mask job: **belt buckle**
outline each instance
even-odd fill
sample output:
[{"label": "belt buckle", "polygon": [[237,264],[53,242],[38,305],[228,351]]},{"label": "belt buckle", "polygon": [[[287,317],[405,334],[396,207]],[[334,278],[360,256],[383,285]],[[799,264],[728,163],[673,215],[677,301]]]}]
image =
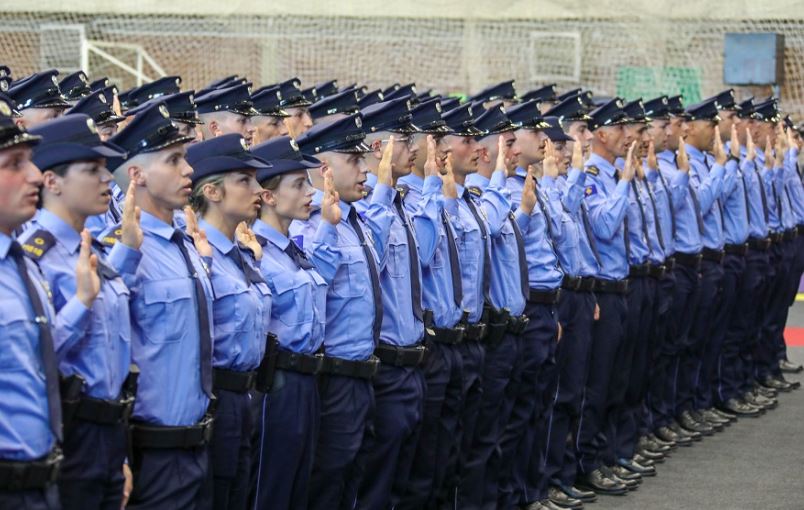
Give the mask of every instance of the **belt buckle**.
[{"label": "belt buckle", "polygon": [[325,357],[323,353],[318,353],[313,356],[315,360],[315,365],[313,373],[313,375],[315,375],[321,372],[324,366]]}]

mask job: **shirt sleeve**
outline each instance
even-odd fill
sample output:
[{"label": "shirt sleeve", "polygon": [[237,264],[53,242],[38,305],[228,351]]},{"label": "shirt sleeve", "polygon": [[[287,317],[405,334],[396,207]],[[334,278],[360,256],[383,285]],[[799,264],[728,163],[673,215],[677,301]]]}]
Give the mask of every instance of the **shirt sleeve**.
[{"label": "shirt sleeve", "polygon": [[418,247],[419,260],[422,265],[429,266],[435,254],[439,239],[439,229],[438,225],[443,205],[440,199],[442,186],[442,180],[436,176],[429,176],[425,178],[421,201],[413,208],[413,212],[409,212],[409,216],[413,224]]},{"label": "shirt sleeve", "polygon": [[511,202],[509,197],[509,193],[505,187],[505,175],[503,171],[495,171],[492,176],[489,185],[480,197],[480,205],[484,209],[489,228],[489,232],[492,237],[496,237],[500,235],[501,231],[511,209]]},{"label": "shirt sleeve", "polygon": [[602,239],[611,239],[615,236],[623,222],[627,211],[629,183],[623,180],[618,182],[611,196],[607,195],[602,183],[599,179],[590,175],[587,178],[587,185],[585,189],[585,199],[593,232]]},{"label": "shirt sleeve", "polygon": [[373,191],[371,202],[362,216],[368,228],[371,230],[374,247],[378,260],[377,260],[380,270],[384,269],[387,259],[390,236],[391,225],[394,220],[395,213],[392,206],[393,190],[391,187],[384,184],[378,184]]},{"label": "shirt sleeve", "polygon": [[[327,284],[331,284],[342,262],[342,253],[338,245],[338,233],[336,227],[325,221],[320,221],[317,228],[311,236],[313,240],[307,253],[312,263]],[[303,244],[307,247],[307,242]]]}]

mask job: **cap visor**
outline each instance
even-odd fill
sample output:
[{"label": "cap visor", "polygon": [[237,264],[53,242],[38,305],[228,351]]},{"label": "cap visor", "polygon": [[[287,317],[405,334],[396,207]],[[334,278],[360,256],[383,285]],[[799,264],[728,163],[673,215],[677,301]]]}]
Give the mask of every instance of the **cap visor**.
[{"label": "cap visor", "polygon": [[13,137],[0,142],[0,150],[10,148],[19,145],[35,145],[39,143],[42,137],[37,135],[32,135],[28,133],[21,133]]},{"label": "cap visor", "polygon": [[108,142],[105,142],[100,145],[90,148],[91,151],[102,157],[107,158],[123,158],[127,156],[127,151],[115,145]]}]

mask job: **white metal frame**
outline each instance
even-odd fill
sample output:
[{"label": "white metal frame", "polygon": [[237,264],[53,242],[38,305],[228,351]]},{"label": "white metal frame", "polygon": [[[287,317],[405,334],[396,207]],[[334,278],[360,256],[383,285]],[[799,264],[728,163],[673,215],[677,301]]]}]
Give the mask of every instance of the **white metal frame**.
[{"label": "white metal frame", "polygon": [[533,57],[529,58],[530,70],[530,79],[534,82],[566,82],[579,83],[581,78],[581,65],[582,55],[581,36],[580,32],[559,32],[534,31],[530,32],[531,48],[540,40],[545,39],[563,39],[568,40],[572,43],[574,56],[573,71],[573,75],[558,75],[544,74],[539,72],[539,67],[540,63]]}]

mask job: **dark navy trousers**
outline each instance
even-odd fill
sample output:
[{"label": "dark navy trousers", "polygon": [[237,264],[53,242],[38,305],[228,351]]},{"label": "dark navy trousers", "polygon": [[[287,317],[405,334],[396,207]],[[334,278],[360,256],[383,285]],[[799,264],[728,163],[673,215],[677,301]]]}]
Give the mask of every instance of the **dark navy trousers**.
[{"label": "dark navy trousers", "polygon": [[62,508],[59,501],[59,491],[56,485],[54,484],[42,490],[8,491],[0,490],[0,510],[59,510]]},{"label": "dark navy trousers", "polygon": [[671,314],[676,283],[676,278],[674,270],[669,270],[657,284],[655,315],[650,334],[649,378],[647,382],[648,386],[644,404],[645,408],[643,420],[640,427],[640,436],[645,436],[656,430],[661,416],[671,415],[672,411],[668,408],[670,403],[664,392],[672,387],[673,375],[670,370],[673,365],[673,340],[667,337],[671,322],[676,320]]},{"label": "dark navy trousers", "polygon": [[141,449],[134,452],[134,488],[127,509],[132,510],[195,510],[199,508],[208,508],[210,504],[206,488],[208,484],[209,454],[208,447],[201,446],[187,449]]},{"label": "dark navy trousers", "polygon": [[317,384],[315,376],[291,371],[277,370],[274,383],[269,393],[255,392],[253,396],[256,422],[256,439],[252,449],[252,495],[248,509],[271,510],[289,510],[308,507],[309,489],[318,432],[320,407]]},{"label": "dark navy trousers", "polygon": [[122,502],[124,481],[122,469],[126,456],[126,431],[123,424],[105,425],[76,420],[65,430],[63,449],[64,457],[58,481],[61,504],[64,510],[119,510]]},{"label": "dark navy trousers", "polygon": [[250,394],[216,389],[217,405],[212,441],[209,448],[210,460],[206,493],[212,508],[216,510],[234,510],[247,507],[249,497],[249,490],[253,421]]}]

